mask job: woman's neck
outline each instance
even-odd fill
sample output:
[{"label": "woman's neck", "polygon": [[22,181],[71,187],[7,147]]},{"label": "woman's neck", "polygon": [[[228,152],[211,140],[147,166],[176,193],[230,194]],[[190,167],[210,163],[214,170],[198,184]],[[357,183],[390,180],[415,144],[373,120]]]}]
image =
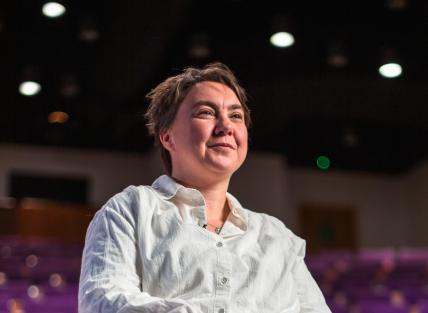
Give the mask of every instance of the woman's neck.
[{"label": "woman's neck", "polygon": [[[229,208],[226,197],[227,192],[229,184],[229,178],[221,180],[215,181],[210,181],[204,180],[200,182],[195,179],[188,179],[179,177],[175,177],[173,173],[172,178],[184,186],[190,188],[194,188],[201,192],[204,198],[206,204],[206,208],[207,222],[210,224],[223,224],[227,217],[229,213]],[[189,183],[190,180],[193,183]]]},{"label": "woman's neck", "polygon": [[226,196],[227,188],[222,188],[222,186],[218,186],[219,188],[208,189],[204,190],[199,189],[203,195],[205,200],[206,206],[206,221],[208,230],[213,232],[217,232],[219,228],[221,228],[227,219],[230,211]]}]

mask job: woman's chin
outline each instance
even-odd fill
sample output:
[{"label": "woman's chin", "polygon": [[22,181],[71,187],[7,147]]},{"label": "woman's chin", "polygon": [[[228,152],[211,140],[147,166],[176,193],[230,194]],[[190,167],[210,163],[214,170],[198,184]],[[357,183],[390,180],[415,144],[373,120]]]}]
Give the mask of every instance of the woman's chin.
[{"label": "woman's chin", "polygon": [[239,167],[239,165],[234,162],[229,162],[221,161],[223,162],[216,161],[214,162],[210,162],[209,167],[210,168],[212,172],[223,175],[232,175]]}]

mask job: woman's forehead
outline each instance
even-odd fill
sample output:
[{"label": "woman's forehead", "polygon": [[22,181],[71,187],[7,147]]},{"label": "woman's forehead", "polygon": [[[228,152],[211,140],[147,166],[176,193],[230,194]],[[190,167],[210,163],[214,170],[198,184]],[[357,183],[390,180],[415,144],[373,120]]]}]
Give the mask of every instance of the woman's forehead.
[{"label": "woman's forehead", "polygon": [[207,100],[217,104],[221,104],[225,102],[237,104],[240,104],[238,97],[232,89],[226,85],[222,83],[209,81],[204,81],[196,84],[191,88],[189,92],[185,98],[185,100],[190,100],[191,102],[195,102]]}]

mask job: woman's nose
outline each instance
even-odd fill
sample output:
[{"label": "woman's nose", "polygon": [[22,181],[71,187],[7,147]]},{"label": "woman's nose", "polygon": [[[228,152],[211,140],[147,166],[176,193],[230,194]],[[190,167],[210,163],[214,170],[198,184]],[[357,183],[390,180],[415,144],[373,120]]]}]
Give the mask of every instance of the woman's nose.
[{"label": "woman's nose", "polygon": [[226,117],[223,117],[218,119],[214,133],[214,134],[218,136],[225,135],[231,135],[233,132],[233,128],[230,120]]}]

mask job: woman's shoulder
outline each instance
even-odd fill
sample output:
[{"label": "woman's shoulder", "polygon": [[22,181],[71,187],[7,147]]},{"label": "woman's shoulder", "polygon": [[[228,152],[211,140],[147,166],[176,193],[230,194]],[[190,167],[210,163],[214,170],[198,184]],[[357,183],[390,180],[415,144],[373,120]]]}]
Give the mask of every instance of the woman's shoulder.
[{"label": "woman's shoulder", "polygon": [[283,221],[276,217],[266,213],[261,213],[252,211],[247,209],[250,224],[253,224],[258,231],[270,237],[275,237],[285,239],[291,243],[296,244],[304,242],[304,240],[295,234],[292,230],[287,227]]},{"label": "woman's shoulder", "polygon": [[159,196],[157,192],[151,186],[143,185],[135,186],[137,185],[129,185],[129,186],[112,196],[103,206],[100,211],[106,210],[109,211],[117,211],[123,214],[128,214],[137,215],[141,212],[141,208],[144,207],[145,211],[149,210],[153,207],[153,203],[159,201]]},{"label": "woman's shoulder", "polygon": [[112,196],[106,203],[107,205],[115,203],[120,204],[129,204],[134,202],[138,202],[148,196],[152,196],[153,190],[148,186],[142,185],[138,186],[134,185],[129,185],[129,186],[125,188],[121,191]]}]

